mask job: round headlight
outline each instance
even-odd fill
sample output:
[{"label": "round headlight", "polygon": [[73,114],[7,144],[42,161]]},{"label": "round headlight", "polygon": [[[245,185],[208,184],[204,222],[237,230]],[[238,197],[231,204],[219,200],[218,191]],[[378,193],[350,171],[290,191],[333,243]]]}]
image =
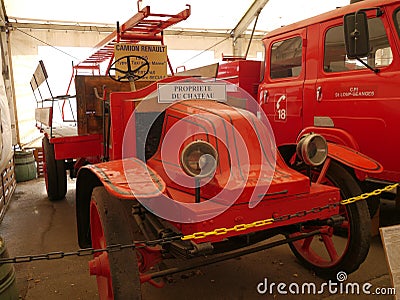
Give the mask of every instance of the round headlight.
[{"label": "round headlight", "polygon": [[317,166],[322,164],[325,160],[328,154],[328,150],[327,143],[325,139],[322,135],[316,134],[311,133],[302,137],[297,145],[296,151],[299,158],[303,160],[307,165],[313,166]]},{"label": "round headlight", "polygon": [[192,142],[186,146],[183,150],[181,154],[181,164],[186,174],[193,177],[203,178],[211,175],[216,171],[218,155],[216,150],[210,143],[200,140]]}]

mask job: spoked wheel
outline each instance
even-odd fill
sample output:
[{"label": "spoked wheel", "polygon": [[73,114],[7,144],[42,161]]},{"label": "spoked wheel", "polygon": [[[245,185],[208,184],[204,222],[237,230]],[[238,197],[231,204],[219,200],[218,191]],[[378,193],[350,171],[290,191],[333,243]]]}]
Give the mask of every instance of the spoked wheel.
[{"label": "spoked wheel", "polygon": [[[332,186],[335,186],[342,189],[343,180],[334,180],[338,173],[335,167],[330,167],[327,172],[325,176],[320,183]],[[366,199],[367,204],[371,219],[375,215],[379,207],[380,201],[380,196],[374,196]],[[321,171],[319,168],[311,169],[311,181],[316,182],[319,176]],[[373,190],[372,186],[366,183],[362,182],[362,186],[367,187],[367,190]],[[330,164],[333,165],[339,165],[335,161],[331,161]],[[342,214],[344,214],[344,210],[341,208]],[[304,173],[306,170],[299,170]],[[356,182],[354,178],[352,179]]]},{"label": "spoked wheel", "polygon": [[49,200],[54,201],[63,199],[65,197],[67,190],[67,179],[65,167],[65,164],[63,160],[55,160],[54,145],[50,143],[48,138],[44,137],[42,141],[43,153],[43,166],[46,188],[47,193]]},{"label": "spoked wheel", "polygon": [[[341,176],[342,172],[348,172],[335,161],[331,161],[328,169],[324,177],[320,179],[319,183],[330,186],[338,187],[341,191],[341,195],[342,199],[349,198],[344,194],[351,194],[349,193],[345,193],[341,190],[349,190],[348,184],[345,180],[341,180],[340,176]],[[339,208],[339,215],[345,218],[345,219],[340,225],[335,227],[335,233],[345,235],[347,235],[347,229],[349,225],[347,212],[345,206],[341,205]],[[310,176],[312,182],[316,182],[319,178],[321,171],[319,168],[312,168]],[[305,169],[301,171],[305,173]],[[361,194],[361,191],[357,194],[357,195]],[[355,180],[355,184],[358,185]],[[353,187],[352,189],[357,189]],[[350,174],[347,175],[351,176]]]},{"label": "spoked wheel", "polygon": [[[322,232],[321,234],[290,243],[290,248],[303,265],[315,271],[316,274],[324,278],[335,278],[339,271],[343,271],[348,274],[354,272],[365,259],[369,251],[371,222],[367,205],[365,201],[358,201],[340,208],[340,212],[345,218],[345,228],[348,230],[340,230],[331,226],[308,226],[304,225],[300,227],[300,231],[289,235],[292,237],[318,229]],[[329,179],[333,185],[341,187],[341,196],[343,200],[361,194],[361,190],[357,183],[348,171],[337,163],[331,162]]]},{"label": "spoked wheel", "polygon": [[[119,251],[102,252],[94,254],[94,259],[89,262],[90,272],[91,275],[96,275],[99,297],[101,300],[108,299],[141,299],[141,290],[137,260],[137,256],[134,249],[130,248],[126,248]],[[93,192],[90,207],[90,223],[92,246],[95,249],[106,248],[107,246],[119,244],[131,244],[133,240],[133,234],[130,229],[127,216],[120,199],[115,198],[108,194],[104,187],[96,187]]]}]

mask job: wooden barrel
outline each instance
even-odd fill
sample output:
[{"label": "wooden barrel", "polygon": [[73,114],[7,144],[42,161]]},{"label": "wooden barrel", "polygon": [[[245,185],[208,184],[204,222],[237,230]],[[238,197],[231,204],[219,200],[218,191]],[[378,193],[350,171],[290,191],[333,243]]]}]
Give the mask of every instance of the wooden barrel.
[{"label": "wooden barrel", "polygon": [[[18,290],[16,285],[15,274],[15,270],[12,264],[6,263],[8,264],[0,264],[0,299],[9,300],[19,299]],[[8,258],[8,252],[7,252],[4,240],[0,236],[0,258]]]},{"label": "wooden barrel", "polygon": [[31,180],[36,178],[37,174],[37,169],[35,163],[35,159],[34,155],[33,150],[18,150],[14,152],[15,170],[16,181],[21,182]]}]

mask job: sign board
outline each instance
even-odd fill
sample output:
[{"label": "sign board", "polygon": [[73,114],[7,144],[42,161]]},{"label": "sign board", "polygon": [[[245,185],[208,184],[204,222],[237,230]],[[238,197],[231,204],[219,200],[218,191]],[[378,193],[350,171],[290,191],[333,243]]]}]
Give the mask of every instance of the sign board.
[{"label": "sign board", "polygon": [[[116,75],[117,78],[126,77],[128,70],[128,63],[130,63],[131,70],[134,80],[149,81],[157,81],[167,77],[167,47],[164,45],[155,45],[135,44],[117,43],[114,47]],[[138,78],[144,75],[144,77],[139,79]],[[125,57],[130,56],[130,59]],[[127,79],[124,81],[128,81],[128,77]]]},{"label": "sign board", "polygon": [[214,100],[222,102],[227,102],[227,92],[225,83],[192,83],[180,83],[162,84],[158,84],[158,103],[172,103],[176,101],[185,100]]},{"label": "sign board", "polygon": [[[400,291],[400,225],[393,226],[385,227],[380,228],[380,232],[384,249],[385,251],[386,258],[390,272],[393,287],[398,291]],[[395,299],[400,299],[400,293],[396,292]]]}]

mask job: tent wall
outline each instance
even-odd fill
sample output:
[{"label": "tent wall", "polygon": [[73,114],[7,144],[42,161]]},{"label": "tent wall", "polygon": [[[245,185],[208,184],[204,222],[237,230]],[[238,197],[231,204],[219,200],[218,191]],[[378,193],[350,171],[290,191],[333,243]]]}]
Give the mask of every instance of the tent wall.
[{"label": "tent wall", "polygon": [[[12,57],[17,110],[20,141],[23,146],[36,141],[41,137],[35,126],[34,111],[36,107],[36,103],[30,85],[30,81],[35,70],[38,64],[39,59],[43,59],[46,66],[46,57],[39,57],[39,47],[43,46],[52,45],[56,47],[91,47],[106,36],[106,33],[81,32],[65,31],[17,29],[12,31],[11,36],[11,49]],[[72,74],[72,67],[66,69],[59,70],[55,73],[49,74],[51,78],[52,82],[57,82],[58,72],[70,75]],[[54,90],[55,94],[65,94],[68,85],[68,81],[58,84],[62,88]],[[73,58],[55,49],[53,54],[61,59],[69,59],[72,65]]]},{"label": "tent wall", "polygon": [[7,113],[8,117],[7,118],[10,128],[9,136],[7,137],[11,142],[15,146],[18,142],[18,132],[17,128],[16,113],[15,97],[13,85],[13,74],[12,70],[10,49],[9,40],[9,32],[5,23],[6,15],[3,1],[1,0],[0,3],[0,42],[1,78],[1,97],[2,95],[1,101],[6,104],[7,112],[2,112],[3,114]]}]

